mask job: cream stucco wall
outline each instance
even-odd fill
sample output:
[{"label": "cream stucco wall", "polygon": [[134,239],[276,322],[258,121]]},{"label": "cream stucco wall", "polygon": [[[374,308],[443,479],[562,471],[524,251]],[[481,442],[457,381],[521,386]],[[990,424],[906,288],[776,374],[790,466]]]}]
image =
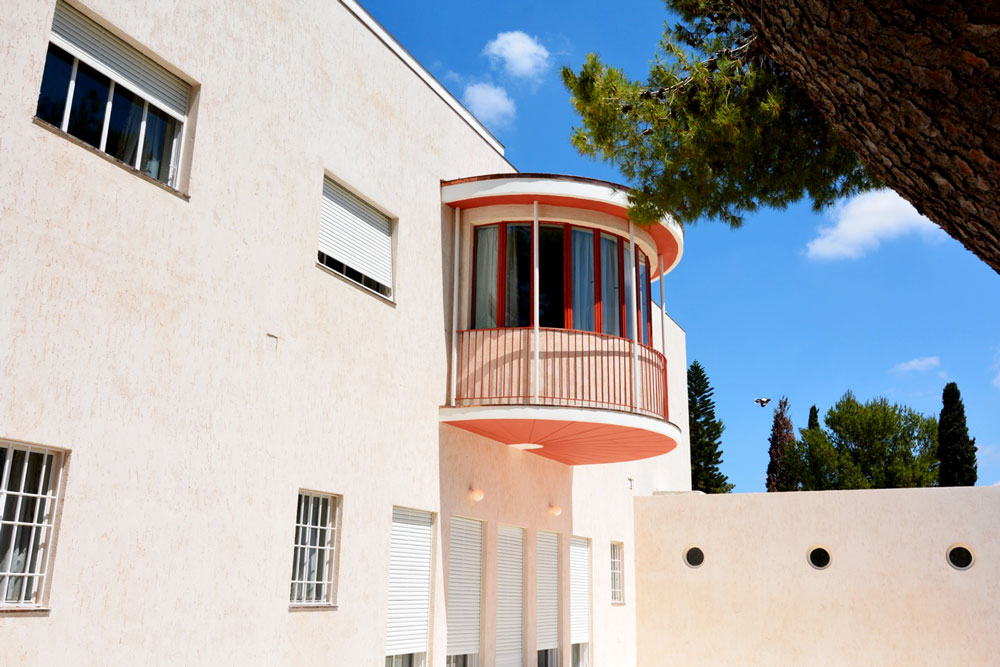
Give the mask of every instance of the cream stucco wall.
[{"label": "cream stucco wall", "polygon": [[[933,664],[990,665],[999,664],[1000,588],[1000,487],[725,495],[679,494],[636,499],[638,662],[640,666],[745,664],[902,665]],[[947,548],[956,543],[967,545],[976,555],[972,568],[958,571],[946,561]],[[811,547],[823,546],[832,554],[829,568],[816,570],[806,560]],[[681,558],[690,545],[702,548],[706,557],[701,567],[689,568]]]},{"label": "cream stucco wall", "polygon": [[[0,437],[69,449],[70,466],[51,577],[50,610],[33,615],[0,613],[0,665],[53,665],[166,664],[379,664],[384,640],[387,557],[392,505],[439,511],[438,407],[446,398],[450,218],[442,217],[439,180],[512,169],[509,164],[355,17],[337,2],[235,4],[88,0],[86,7],[199,85],[187,202],[33,123],[54,0],[5,3],[0,30],[0,217]],[[315,266],[321,186],[327,172],[396,218],[395,304],[388,303]],[[287,605],[296,493],[301,487],[344,495],[337,611],[290,612]],[[435,632],[444,626],[441,576],[435,579]],[[444,664],[443,643],[434,643],[433,665]],[[264,345],[268,332],[279,337],[276,351]]]}]

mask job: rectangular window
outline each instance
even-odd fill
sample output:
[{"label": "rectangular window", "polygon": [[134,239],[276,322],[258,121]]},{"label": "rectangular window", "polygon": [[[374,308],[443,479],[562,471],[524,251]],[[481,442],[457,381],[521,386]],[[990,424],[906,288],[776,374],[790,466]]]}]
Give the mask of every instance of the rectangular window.
[{"label": "rectangular window", "polygon": [[623,563],[623,543],[619,542],[611,542],[611,600],[613,604],[624,604]]},{"label": "rectangular window", "polygon": [[542,649],[538,651],[537,658],[537,667],[559,667],[558,654],[558,648],[552,648],[550,649]]},{"label": "rectangular window", "polygon": [[536,539],[536,648],[539,652],[539,660],[542,661],[542,651],[552,650],[555,656],[559,645],[559,629],[560,625],[559,602],[559,537],[557,533],[545,531],[537,531]]},{"label": "rectangular window", "polygon": [[356,196],[329,178],[325,176],[322,195],[318,249],[318,263],[348,279],[388,299],[392,298],[393,286],[392,222],[390,218]]},{"label": "rectangular window", "polygon": [[639,275],[638,281],[638,295],[640,307],[639,314],[640,333],[639,340],[645,344],[650,344],[650,309],[649,298],[648,267],[645,256],[639,251],[637,259],[637,263]]},{"label": "rectangular window", "polygon": [[506,224],[506,254],[505,327],[525,327],[531,325],[532,307],[532,226],[528,224]]},{"label": "rectangular window", "polygon": [[[635,284],[634,253],[629,242],[623,241],[623,264],[625,313],[625,325],[626,337],[631,339],[633,338],[634,326],[633,318],[636,305],[631,296],[633,287]],[[636,299],[638,299],[638,292],[636,292]]]},{"label": "rectangular window", "polygon": [[54,536],[54,526],[64,455],[59,451],[37,446],[0,441],[0,555],[0,609],[42,607],[49,557]]},{"label": "rectangular window", "polygon": [[564,300],[564,285],[563,248],[564,240],[562,225],[539,225],[539,327],[563,328],[565,319]]},{"label": "rectangular window", "polygon": [[614,237],[602,233],[600,254],[602,283],[601,290],[603,333],[620,336],[619,281],[618,248],[618,240]]},{"label": "rectangular window", "polygon": [[447,667],[478,667],[480,648],[480,632],[483,554],[483,523],[477,520],[454,516],[450,523],[448,568],[447,575]]},{"label": "rectangular window", "polygon": [[36,112],[36,117],[123,163],[173,188],[177,187],[179,164],[190,91],[189,85],[77,10],[60,1],[56,6]]},{"label": "rectangular window", "polygon": [[572,275],[571,279],[573,299],[573,319],[572,328],[580,330],[595,331],[595,298],[594,285],[595,281],[594,260],[594,239],[592,231],[572,228]]},{"label": "rectangular window", "polygon": [[422,667],[425,661],[429,638],[429,617],[431,601],[431,574],[434,537],[434,522],[432,513],[412,509],[393,507],[390,542],[386,629],[386,667]]},{"label": "rectangular window", "polygon": [[572,646],[571,663],[571,667],[590,667],[589,643],[573,643]]},{"label": "rectangular window", "polygon": [[419,653],[401,654],[386,657],[385,663],[385,667],[425,667],[426,661],[426,653]]},{"label": "rectangular window", "polygon": [[493,328],[497,327],[497,292],[498,270],[498,245],[499,227],[495,225],[476,228],[475,237],[474,314],[474,329]]},{"label": "rectangular window", "polygon": [[496,599],[496,667],[522,667],[523,624],[523,558],[524,530],[518,527],[501,525],[498,528],[497,542]]},{"label": "rectangular window", "polygon": [[339,497],[309,492],[300,492],[298,496],[298,506],[295,531],[290,596],[290,604],[295,606],[334,605],[336,598],[336,564],[340,506]]}]

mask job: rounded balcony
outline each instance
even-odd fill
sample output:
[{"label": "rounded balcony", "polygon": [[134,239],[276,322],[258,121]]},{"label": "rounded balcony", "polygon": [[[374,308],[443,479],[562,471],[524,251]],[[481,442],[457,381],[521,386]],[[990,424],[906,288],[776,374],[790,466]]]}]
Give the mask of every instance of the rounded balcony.
[{"label": "rounded balcony", "polygon": [[442,183],[442,200],[455,210],[455,231],[460,244],[455,263],[456,276],[449,405],[441,409],[441,421],[568,464],[597,463],[633,460],[665,453],[674,448],[680,430],[669,421],[667,357],[653,345],[662,329],[662,313],[652,300],[652,281],[673,268],[680,259],[683,235],[671,219],[644,228],[627,219],[627,189],[607,182],[561,176],[530,174],[502,174]]}]

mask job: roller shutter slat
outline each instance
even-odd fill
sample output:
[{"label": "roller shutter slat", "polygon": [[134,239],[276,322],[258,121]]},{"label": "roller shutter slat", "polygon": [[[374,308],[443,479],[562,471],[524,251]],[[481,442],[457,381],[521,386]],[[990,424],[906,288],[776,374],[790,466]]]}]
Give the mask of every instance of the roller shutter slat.
[{"label": "roller shutter slat", "polygon": [[558,534],[541,531],[536,535],[537,570],[536,584],[537,588],[537,610],[536,614],[537,632],[537,650],[557,649],[559,644],[559,591]]},{"label": "roller shutter slat", "polygon": [[570,585],[571,589],[570,612],[570,617],[571,644],[588,643],[590,639],[590,609],[591,605],[590,562],[590,548],[589,539],[574,537],[570,541]]},{"label": "roller shutter slat", "polygon": [[392,248],[390,219],[328,178],[324,180],[319,239],[319,250],[338,261],[387,287],[392,288]]},{"label": "roller shutter slat", "polygon": [[430,513],[395,507],[393,513],[390,549],[390,565],[388,595],[386,655],[394,655],[426,652],[428,642],[428,631],[433,518]]},{"label": "roller shutter slat", "polygon": [[481,587],[482,565],[482,522],[458,517],[452,517],[449,541],[449,562],[447,604],[448,622],[448,632],[447,655],[478,654],[480,649]]}]

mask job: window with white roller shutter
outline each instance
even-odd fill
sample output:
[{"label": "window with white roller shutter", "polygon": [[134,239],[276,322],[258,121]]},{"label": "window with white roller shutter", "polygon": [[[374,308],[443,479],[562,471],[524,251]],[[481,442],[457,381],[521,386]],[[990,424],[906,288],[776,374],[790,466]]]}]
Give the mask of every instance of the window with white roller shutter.
[{"label": "window with white roller shutter", "polygon": [[449,543],[447,606],[448,635],[447,642],[447,654],[449,658],[462,656],[463,660],[449,659],[450,664],[460,664],[464,667],[476,667],[480,648],[480,635],[483,525],[480,521],[459,517],[451,517]]},{"label": "window with white roller shutter", "polygon": [[536,600],[537,650],[542,651],[558,650],[559,644],[559,583],[558,534],[540,530],[536,536]]},{"label": "window with white roller shutter", "polygon": [[[386,656],[413,656],[411,664],[419,664],[427,650],[431,588],[431,567],[433,536],[433,517],[430,512],[394,507],[393,511],[390,550],[386,645]],[[387,664],[398,662],[387,660]]]},{"label": "window with white roller shutter", "polygon": [[497,546],[497,599],[496,622],[496,667],[522,667],[523,621],[523,552],[524,530],[518,527],[499,525],[498,529]]},{"label": "window with white roller shutter", "polygon": [[73,6],[59,0],[55,8],[37,108],[36,117],[131,168],[174,188],[178,187],[181,157],[187,128],[190,87],[188,83]]},{"label": "window with white roller shutter", "polygon": [[571,537],[570,543],[570,641],[573,647],[572,660],[573,667],[586,667],[589,654],[591,603],[591,567],[590,542],[587,538]]},{"label": "window with white roller shutter", "polygon": [[318,249],[318,263],[352,281],[386,298],[393,298],[392,220],[388,217],[328,177],[324,177]]}]

